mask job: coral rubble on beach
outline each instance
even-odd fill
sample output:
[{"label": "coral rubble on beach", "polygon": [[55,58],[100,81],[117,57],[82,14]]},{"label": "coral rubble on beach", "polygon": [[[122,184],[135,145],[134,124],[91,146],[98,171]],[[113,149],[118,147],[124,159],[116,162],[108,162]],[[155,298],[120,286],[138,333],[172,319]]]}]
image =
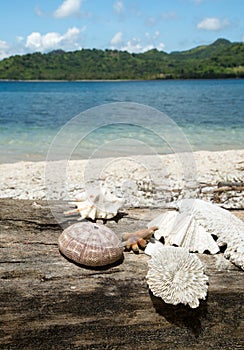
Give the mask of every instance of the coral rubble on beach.
[{"label": "coral rubble on beach", "polygon": [[[185,169],[181,161],[180,154],[163,155],[158,157],[159,163],[152,162],[150,156],[144,156],[129,158],[122,158],[103,160],[101,166],[97,159],[85,160],[73,160],[67,163],[65,189],[61,183],[57,193],[57,198],[72,200],[83,191],[87,189],[87,185],[92,187],[94,182],[97,181],[97,185],[108,190],[119,198],[124,197],[126,207],[165,206],[185,197],[194,197],[217,203],[226,208],[235,209],[244,209],[243,196],[243,185],[244,150],[233,150],[219,152],[201,151],[190,154],[193,161],[194,169]],[[0,198],[32,199],[30,200],[47,199],[47,188],[48,180],[45,176],[46,162],[18,162],[7,164],[0,164],[1,179],[0,190]],[[93,170],[97,167],[96,173],[99,178],[83,177],[88,167]],[[231,186],[218,186],[222,183]],[[57,186],[59,186],[59,180],[57,176]]]}]

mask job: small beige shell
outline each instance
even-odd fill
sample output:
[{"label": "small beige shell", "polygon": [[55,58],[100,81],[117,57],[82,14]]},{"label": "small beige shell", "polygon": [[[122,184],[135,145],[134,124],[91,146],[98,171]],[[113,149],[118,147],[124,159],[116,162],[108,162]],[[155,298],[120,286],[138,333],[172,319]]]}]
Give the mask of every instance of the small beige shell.
[{"label": "small beige shell", "polygon": [[77,263],[88,266],[103,266],[111,264],[122,258],[123,252],[123,247],[120,240],[112,230],[101,224],[94,223],[88,222],[82,222],[76,223],[70,226],[63,231],[59,238],[58,243],[61,253],[68,258]]},{"label": "small beige shell", "polygon": [[175,305],[180,303],[187,304],[192,308],[195,308],[199,306],[199,299],[204,299],[206,298],[208,286],[207,287],[208,278],[204,273],[204,268],[199,258],[195,255],[189,252],[184,248],[168,246],[164,246],[159,243],[151,253],[151,260],[148,262],[149,268],[146,278],[150,289],[156,297],[160,297],[167,303]]}]

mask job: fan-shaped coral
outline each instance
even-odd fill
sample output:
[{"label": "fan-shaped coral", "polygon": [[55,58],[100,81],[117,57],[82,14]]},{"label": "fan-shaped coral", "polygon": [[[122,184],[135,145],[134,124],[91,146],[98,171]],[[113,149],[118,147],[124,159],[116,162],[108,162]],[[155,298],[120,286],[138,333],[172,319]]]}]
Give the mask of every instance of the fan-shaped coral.
[{"label": "fan-shaped coral", "polygon": [[167,303],[175,305],[180,303],[189,304],[190,307],[195,308],[199,306],[199,299],[205,299],[207,294],[208,287],[207,283],[209,278],[204,273],[204,268],[201,262],[197,256],[186,251],[186,249],[160,245],[154,251],[151,258],[148,263],[149,269],[146,277],[147,279],[148,286],[155,296],[160,297]]},{"label": "fan-shaped coral", "polygon": [[[150,222],[148,227],[154,226],[158,226],[159,230],[155,232],[155,238],[159,240],[163,237],[165,245],[175,245],[184,247],[193,252],[198,252],[202,253],[207,251],[213,254],[219,252],[219,247],[228,245],[223,255],[233,263],[244,269],[244,223],[235,216],[226,210],[221,208],[216,205],[198,199],[194,200],[188,199],[178,201],[178,211],[172,210],[160,215]],[[217,240],[215,242],[214,236]]]},{"label": "fan-shaped coral", "polygon": [[189,251],[202,253],[206,251],[210,252],[211,254],[215,254],[219,251],[219,247],[209,232],[202,226],[198,222],[191,213],[180,213],[176,211],[169,211],[159,216],[150,223],[150,225],[157,225],[159,228],[154,235],[157,240],[160,240],[163,236],[165,245],[172,245],[184,247],[188,249]]}]

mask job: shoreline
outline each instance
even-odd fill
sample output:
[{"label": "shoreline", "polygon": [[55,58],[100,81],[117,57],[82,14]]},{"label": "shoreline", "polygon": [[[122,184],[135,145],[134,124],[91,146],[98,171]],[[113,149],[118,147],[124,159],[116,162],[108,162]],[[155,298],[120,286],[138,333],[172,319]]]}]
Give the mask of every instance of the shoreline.
[{"label": "shoreline", "polygon": [[224,80],[244,80],[244,77],[228,77],[222,78],[224,77],[202,78],[198,78],[167,78],[147,79],[87,79],[67,80],[40,80],[36,79],[30,80],[24,80],[18,79],[14,80],[10,79],[0,79],[0,82],[39,82],[37,83],[45,82],[43,83],[52,82],[61,82],[59,83],[68,82],[136,82],[163,81],[187,81],[208,80],[219,80],[217,81]]},{"label": "shoreline", "polygon": [[217,189],[219,182],[243,182],[244,158],[244,149],[242,150],[216,151],[198,151],[191,154],[173,154],[158,156],[133,156],[129,157],[74,160],[62,163],[54,162],[54,166],[48,169],[49,179],[45,173],[47,164],[45,160],[39,162],[23,161],[12,163],[0,163],[0,171],[2,175],[2,180],[0,186],[0,198],[6,198],[40,200],[45,200],[53,190],[52,186],[56,187],[55,199],[74,200],[78,194],[86,189],[87,184],[98,185],[116,195],[126,197],[127,206],[148,206],[171,203],[192,194],[198,198],[219,202],[219,204],[231,209],[244,209],[243,196],[242,190],[233,192],[219,193]]},{"label": "shoreline", "polygon": [[[2,166],[1,165],[5,165],[29,163],[42,163],[47,162],[47,156],[43,157],[42,155],[36,156],[32,153],[30,156],[26,156],[25,160],[21,157],[20,159],[16,158],[9,161],[8,159],[7,159],[3,161],[0,156],[0,168]],[[200,154],[205,152],[208,153],[212,154],[230,152],[244,152],[244,148],[234,148],[224,149],[218,150],[220,149],[211,150],[207,149],[195,150],[192,149],[189,153],[196,154]],[[87,158],[84,154],[84,157],[80,157],[76,159],[72,157],[72,161],[76,162],[78,161],[85,162],[90,159],[110,159],[123,158],[128,158],[129,156],[128,155],[122,156],[117,156],[117,151],[115,151],[116,156],[110,155],[105,155],[104,157],[100,158]],[[132,157],[150,157],[151,155],[152,154],[147,154],[133,153]],[[155,153],[160,157],[164,157],[171,156],[175,153]],[[179,154],[183,154],[186,152],[179,152],[176,154],[181,155]]]}]

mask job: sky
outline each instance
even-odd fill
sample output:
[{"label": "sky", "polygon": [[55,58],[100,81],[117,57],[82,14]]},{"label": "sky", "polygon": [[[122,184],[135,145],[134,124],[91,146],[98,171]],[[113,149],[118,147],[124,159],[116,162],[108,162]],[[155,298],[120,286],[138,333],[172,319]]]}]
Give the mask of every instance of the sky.
[{"label": "sky", "polygon": [[234,42],[244,42],[244,0],[50,0],[0,0],[0,59],[19,54],[38,52],[44,53],[58,49],[69,51],[79,50],[83,48],[110,49],[125,50],[132,53],[144,52],[153,48],[167,52],[187,50],[197,46],[210,44],[219,38],[224,38]]}]

